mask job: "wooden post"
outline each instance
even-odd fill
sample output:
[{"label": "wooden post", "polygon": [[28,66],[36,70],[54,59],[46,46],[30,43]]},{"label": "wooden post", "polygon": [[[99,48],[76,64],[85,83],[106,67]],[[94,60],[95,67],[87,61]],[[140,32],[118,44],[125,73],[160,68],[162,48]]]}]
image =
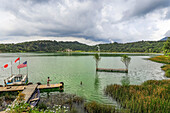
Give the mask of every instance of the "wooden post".
[{"label": "wooden post", "polygon": [[[19,58],[19,66],[20,64],[20,56]],[[19,75],[20,73],[20,67],[19,69]]]},{"label": "wooden post", "polygon": [[27,64],[27,76],[26,74],[27,78],[27,82],[26,85],[29,81],[28,80],[28,61]]},{"label": "wooden post", "polygon": [[12,75],[12,60],[11,62],[11,77]]}]

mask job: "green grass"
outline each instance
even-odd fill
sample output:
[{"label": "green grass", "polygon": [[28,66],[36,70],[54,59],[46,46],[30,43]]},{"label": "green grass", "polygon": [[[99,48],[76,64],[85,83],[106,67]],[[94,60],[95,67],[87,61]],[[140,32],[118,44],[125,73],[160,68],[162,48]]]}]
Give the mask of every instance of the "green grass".
[{"label": "green grass", "polygon": [[157,56],[155,57],[149,58],[149,60],[154,61],[160,63],[170,64],[170,56],[166,56],[162,55],[161,56]]},{"label": "green grass", "polygon": [[84,107],[87,112],[90,113],[114,113],[118,112],[115,108],[115,107],[110,105],[100,104],[96,102],[92,101],[93,102],[89,102],[85,103]]},{"label": "green grass", "polygon": [[165,63],[165,65],[161,67],[163,71],[164,70],[165,71],[165,75],[166,77],[170,77],[170,56],[169,55],[165,56],[161,55],[163,56],[158,56],[151,58],[149,58],[149,60],[160,63]]},{"label": "green grass", "polygon": [[105,92],[108,96],[109,95],[115,99],[120,103],[123,108],[127,109],[126,113],[127,112],[132,112],[134,113],[141,112],[147,113],[145,112],[154,113],[168,113],[170,109],[170,80],[150,80],[145,82],[141,85],[132,85],[128,86],[114,85],[110,85],[106,87]]}]

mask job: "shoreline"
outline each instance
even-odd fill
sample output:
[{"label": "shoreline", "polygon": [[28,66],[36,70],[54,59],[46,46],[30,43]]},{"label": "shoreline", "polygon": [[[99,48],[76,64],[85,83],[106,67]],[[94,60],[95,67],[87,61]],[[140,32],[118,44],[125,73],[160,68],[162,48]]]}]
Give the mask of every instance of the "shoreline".
[{"label": "shoreline", "polygon": [[157,56],[155,57],[149,58],[149,60],[159,63],[163,63],[164,64],[161,68],[164,72],[165,70],[165,76],[168,78],[170,78],[170,56],[166,56],[162,55],[161,56]]}]

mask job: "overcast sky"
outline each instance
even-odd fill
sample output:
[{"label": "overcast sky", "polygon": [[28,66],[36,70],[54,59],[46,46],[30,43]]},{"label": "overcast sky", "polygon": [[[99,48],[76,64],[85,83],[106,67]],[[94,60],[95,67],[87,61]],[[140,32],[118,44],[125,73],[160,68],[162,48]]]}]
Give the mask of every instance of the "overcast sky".
[{"label": "overcast sky", "polygon": [[118,42],[121,43],[138,41],[145,40],[158,40],[166,36],[170,36],[170,0],[0,0],[0,43],[14,43],[26,41],[39,40],[46,40],[69,41],[77,41],[91,45],[102,43]]}]

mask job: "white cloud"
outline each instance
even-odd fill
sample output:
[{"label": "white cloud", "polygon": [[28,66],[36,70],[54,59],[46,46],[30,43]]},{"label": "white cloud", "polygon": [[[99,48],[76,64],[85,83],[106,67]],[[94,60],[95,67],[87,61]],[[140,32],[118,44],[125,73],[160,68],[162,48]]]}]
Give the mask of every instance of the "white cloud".
[{"label": "white cloud", "polygon": [[168,26],[170,26],[170,18],[168,18],[169,12],[170,7],[169,0],[154,0],[156,1],[148,0],[139,1],[133,0],[82,0],[20,0],[0,0],[0,43],[14,42],[18,42],[32,40],[48,39],[57,40],[76,40],[88,44],[94,44],[113,41],[122,42],[127,42],[143,40],[160,40],[169,29]]}]

